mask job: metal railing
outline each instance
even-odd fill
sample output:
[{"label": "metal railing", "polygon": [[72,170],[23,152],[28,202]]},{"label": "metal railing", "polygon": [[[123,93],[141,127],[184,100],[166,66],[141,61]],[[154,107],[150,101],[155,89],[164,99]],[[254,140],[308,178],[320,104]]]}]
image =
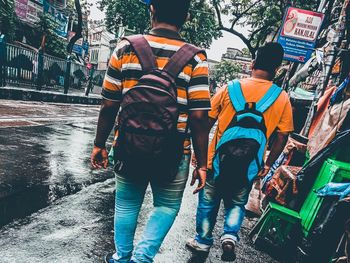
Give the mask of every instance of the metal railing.
[{"label": "metal railing", "polygon": [[38,57],[38,53],[32,50],[26,48],[20,47],[10,44],[6,44],[5,59],[5,64],[4,62],[5,68],[6,80],[9,85],[20,86],[27,85],[25,86],[31,85],[35,81],[36,73],[35,75],[37,65]]},{"label": "metal railing", "polygon": [[106,74],[106,70],[96,70],[94,73],[93,79],[94,83],[95,86],[102,87],[105,74]]},{"label": "metal railing", "polygon": [[71,65],[71,75],[72,79],[71,84],[74,88],[80,89],[83,88],[83,87],[87,81],[88,75],[89,73],[87,68],[86,67],[86,66],[79,64],[73,62]]},{"label": "metal railing", "polygon": [[[44,88],[48,90],[63,92],[66,70],[69,68],[69,88],[81,89],[83,93],[87,85],[90,75],[90,73],[86,66],[73,61],[70,66],[71,67],[67,67],[67,60],[48,55],[34,50],[0,41],[0,86],[14,86],[26,88],[32,88],[39,89]],[[103,78],[106,71],[99,71],[95,70],[92,75],[93,81],[93,85],[102,86]]]},{"label": "metal railing", "polygon": [[52,86],[53,87],[63,87],[64,83],[64,74],[66,70],[66,61],[63,59],[58,58],[48,55],[43,55],[43,75],[42,73],[43,82],[42,82],[44,86],[48,87]]}]

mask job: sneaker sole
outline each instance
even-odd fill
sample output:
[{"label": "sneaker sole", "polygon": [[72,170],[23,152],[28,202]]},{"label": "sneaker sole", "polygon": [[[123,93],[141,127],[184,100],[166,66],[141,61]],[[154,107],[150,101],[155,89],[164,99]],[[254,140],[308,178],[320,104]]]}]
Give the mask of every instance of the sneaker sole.
[{"label": "sneaker sole", "polygon": [[209,253],[209,251],[202,250],[198,250],[187,244],[185,245],[186,249],[193,253],[200,254],[204,255]]},{"label": "sneaker sole", "polygon": [[235,252],[231,252],[233,253],[223,253],[221,257],[221,260],[224,261],[234,261],[236,260],[236,256]]}]

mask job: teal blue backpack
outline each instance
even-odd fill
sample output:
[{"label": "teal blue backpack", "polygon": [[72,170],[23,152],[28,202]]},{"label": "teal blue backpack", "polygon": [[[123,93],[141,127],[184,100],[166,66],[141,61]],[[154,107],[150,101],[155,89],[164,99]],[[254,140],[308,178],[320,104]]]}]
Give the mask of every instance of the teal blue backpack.
[{"label": "teal blue backpack", "polygon": [[213,175],[216,180],[229,190],[232,190],[232,187],[242,187],[252,182],[257,175],[263,165],[263,159],[265,148],[267,143],[265,122],[263,114],[280,96],[282,89],[275,84],[271,87],[260,101],[256,103],[246,102],[241,89],[241,85],[237,79],[228,83],[228,91],[231,102],[236,112],[217,145],[215,155],[213,161]]}]

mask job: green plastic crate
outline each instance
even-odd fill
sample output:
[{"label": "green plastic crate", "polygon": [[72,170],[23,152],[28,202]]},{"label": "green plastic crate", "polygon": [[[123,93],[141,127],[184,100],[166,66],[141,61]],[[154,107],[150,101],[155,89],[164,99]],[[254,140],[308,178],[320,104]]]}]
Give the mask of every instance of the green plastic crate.
[{"label": "green plastic crate", "polygon": [[350,163],[342,162],[337,160],[328,159],[322,166],[315,181],[300,210],[301,211],[295,211],[275,203],[270,202],[270,203],[258,222],[254,227],[250,233],[250,237],[254,240],[267,238],[272,228],[278,235],[274,241],[279,243],[282,246],[288,235],[290,230],[293,229],[293,225],[298,224],[301,228],[305,237],[307,237],[323,201],[323,197],[318,197],[315,191],[321,188],[330,182],[335,182],[350,181]]}]

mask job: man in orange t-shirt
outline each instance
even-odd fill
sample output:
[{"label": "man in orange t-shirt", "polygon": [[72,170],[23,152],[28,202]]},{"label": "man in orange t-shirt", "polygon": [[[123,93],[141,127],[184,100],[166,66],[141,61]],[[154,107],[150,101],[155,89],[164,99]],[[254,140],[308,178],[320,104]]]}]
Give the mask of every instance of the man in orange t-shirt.
[{"label": "man in orange t-shirt", "polygon": [[[197,233],[196,238],[188,240],[186,246],[193,252],[208,252],[213,242],[212,231],[215,225],[217,215],[220,205],[221,199],[224,199],[225,209],[225,219],[224,232],[221,238],[223,252],[222,259],[230,261],[235,259],[235,244],[239,241],[238,233],[244,218],[245,213],[244,206],[246,205],[252,185],[252,180],[241,187],[232,190],[229,200],[223,196],[222,190],[219,190],[218,183],[209,177],[205,187],[200,193],[196,219],[197,223],[196,229]],[[250,103],[260,101],[272,86],[275,74],[283,59],[283,49],[281,45],[277,43],[269,43],[258,50],[257,57],[253,64],[252,77],[246,79],[240,80],[241,90],[246,101]],[[270,107],[263,113],[266,129],[266,139],[268,140],[273,132],[277,130],[277,136],[265,165],[260,172],[259,176],[263,177],[269,172],[270,168],[281,153],[286,143],[289,133],[293,131],[293,125],[292,108],[287,93],[283,91]],[[211,127],[217,122],[217,126],[214,137],[209,147],[208,158],[208,171],[213,170],[212,165],[217,146],[223,134],[228,127],[236,113],[229,96],[228,88],[224,87],[217,92],[211,101],[212,109],[209,114]],[[232,176],[238,171],[233,170]]]}]

